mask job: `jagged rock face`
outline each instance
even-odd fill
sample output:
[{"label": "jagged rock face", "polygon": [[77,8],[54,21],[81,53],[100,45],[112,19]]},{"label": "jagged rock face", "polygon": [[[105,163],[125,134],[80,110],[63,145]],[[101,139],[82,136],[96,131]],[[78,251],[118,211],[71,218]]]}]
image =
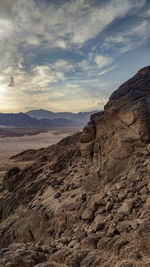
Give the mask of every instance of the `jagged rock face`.
[{"label": "jagged rock face", "polygon": [[111,111],[112,110],[117,111],[118,114],[120,119],[128,126],[129,126],[133,129],[139,134],[143,141],[148,142],[150,141],[150,123],[149,119],[150,107],[150,67],[146,67],[142,69],[134,76],[134,77],[120,86],[117,91],[116,91],[112,94],[108,103],[105,107],[106,112],[107,111]]},{"label": "jagged rock face", "polygon": [[[97,266],[134,267],[150,266],[150,229],[149,225],[150,217],[150,180],[149,176],[150,166],[150,67],[146,67],[138,72],[135,76],[121,86],[111,96],[103,112],[92,115],[89,123],[83,130],[83,132],[67,138],[55,145],[35,151],[31,150],[12,157],[18,161],[34,158],[35,163],[21,170],[16,167],[5,175],[0,196],[0,239],[1,255],[0,266],[18,266],[18,262],[23,266],[49,266],[78,267]],[[16,245],[10,245],[15,241]]]},{"label": "jagged rock face", "polygon": [[118,88],[111,96],[105,108],[105,111],[92,115],[89,124],[84,129],[80,139],[81,144],[80,144],[82,156],[91,158],[94,163],[96,172],[98,172],[100,180],[102,176],[103,181],[112,179],[121,173],[128,165],[132,153],[134,153],[134,148],[137,143],[148,143],[150,140],[150,73],[150,67],[146,67],[138,72],[135,76]]}]

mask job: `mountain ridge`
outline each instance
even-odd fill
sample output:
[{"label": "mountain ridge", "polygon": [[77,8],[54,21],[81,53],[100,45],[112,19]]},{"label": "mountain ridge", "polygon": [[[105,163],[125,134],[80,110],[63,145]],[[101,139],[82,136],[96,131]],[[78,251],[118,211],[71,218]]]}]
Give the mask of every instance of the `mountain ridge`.
[{"label": "mountain ridge", "polygon": [[25,128],[40,128],[59,127],[75,127],[76,125],[73,121],[61,118],[49,120],[50,119],[40,119],[32,118],[26,114],[21,112],[19,113],[0,113],[0,125],[7,126],[11,126]]},{"label": "mountain ridge", "polygon": [[73,113],[71,112],[54,112],[42,109],[38,109],[40,110],[31,110],[25,113],[28,115],[33,118],[42,119],[54,119],[61,118],[74,121],[77,124],[81,126],[84,125],[86,125],[89,120],[91,115],[95,113],[99,112],[99,110],[97,110],[86,112]]},{"label": "mountain ridge", "polygon": [[[11,126],[25,128],[40,128],[59,127],[82,127],[87,124],[87,122],[90,118],[90,117],[95,111],[80,113],[76,114],[68,112],[60,113],[53,113],[53,112],[40,109],[41,110],[28,111],[30,112],[24,113],[23,112],[17,113],[0,113],[0,125],[7,126]],[[49,115],[44,115],[44,114],[48,114]]]}]

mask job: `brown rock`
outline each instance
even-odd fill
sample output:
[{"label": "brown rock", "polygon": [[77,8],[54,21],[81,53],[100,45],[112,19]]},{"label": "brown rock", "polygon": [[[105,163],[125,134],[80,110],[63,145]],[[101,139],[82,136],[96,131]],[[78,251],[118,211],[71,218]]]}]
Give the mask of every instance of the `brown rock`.
[{"label": "brown rock", "polygon": [[140,191],[141,194],[147,194],[148,192],[148,190],[146,186],[144,186]]},{"label": "brown rock", "polygon": [[105,222],[101,215],[97,215],[94,220],[92,226],[92,228],[95,232],[100,230],[104,229],[104,225],[105,227],[104,222]]},{"label": "brown rock", "polygon": [[150,144],[148,144],[147,147],[148,152],[150,152]]},{"label": "brown rock", "polygon": [[98,202],[94,201],[91,205],[92,206],[90,206],[93,211],[96,211],[97,210],[99,206]]},{"label": "brown rock", "polygon": [[85,220],[92,220],[94,216],[93,213],[93,211],[92,210],[87,208],[87,209],[84,210],[82,214],[82,219]]},{"label": "brown rock", "polygon": [[150,209],[150,196],[148,196],[148,197],[145,204],[145,208],[146,208]]},{"label": "brown rock", "polygon": [[126,220],[128,221],[123,221],[118,223],[117,228],[120,233],[125,232],[129,229],[130,225],[130,221]]},{"label": "brown rock", "polygon": [[60,191],[59,193],[58,191],[55,195],[54,193],[54,197],[55,199],[60,197],[61,195]]},{"label": "brown rock", "polygon": [[126,215],[130,215],[131,213],[132,208],[133,204],[134,201],[132,200],[125,200],[122,206],[118,209],[118,213],[121,214]]},{"label": "brown rock", "polygon": [[113,205],[114,204],[110,201],[108,201],[106,205],[106,211],[110,211],[112,209]]},{"label": "brown rock", "polygon": [[149,193],[150,191],[150,183],[149,182],[147,186]]},{"label": "brown rock", "polygon": [[81,241],[81,245],[82,249],[96,249],[97,247],[97,243],[99,239],[99,237],[97,236],[93,236],[95,235],[87,237]]},{"label": "brown rock", "polygon": [[104,249],[109,241],[111,240],[110,237],[107,237],[105,236],[99,240],[97,244],[97,249],[102,250],[100,249]]}]

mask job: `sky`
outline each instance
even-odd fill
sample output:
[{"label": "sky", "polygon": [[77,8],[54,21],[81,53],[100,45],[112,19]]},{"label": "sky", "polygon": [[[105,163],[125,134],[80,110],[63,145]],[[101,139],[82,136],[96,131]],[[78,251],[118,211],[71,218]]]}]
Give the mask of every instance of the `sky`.
[{"label": "sky", "polygon": [[112,92],[122,83],[134,75],[140,69],[150,64],[150,0],[140,0],[10,0],[0,0],[0,112],[24,112],[33,109],[47,109],[55,112],[64,111],[78,112],[82,111],[101,110],[107,102]]}]

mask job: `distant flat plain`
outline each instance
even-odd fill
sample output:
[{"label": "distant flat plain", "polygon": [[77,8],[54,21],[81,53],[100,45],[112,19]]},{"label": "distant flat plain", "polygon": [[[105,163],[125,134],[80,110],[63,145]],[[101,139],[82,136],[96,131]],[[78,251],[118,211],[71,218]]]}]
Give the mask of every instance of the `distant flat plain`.
[{"label": "distant flat plain", "polygon": [[11,160],[10,161],[10,157],[20,152],[30,149],[36,149],[49,146],[56,143],[62,139],[77,132],[81,130],[81,128],[60,128],[52,130],[48,130],[38,129],[28,129],[30,130],[20,129],[9,128],[5,129],[3,127],[0,131],[0,179],[5,172],[5,171],[14,166],[15,164],[16,163]]}]

